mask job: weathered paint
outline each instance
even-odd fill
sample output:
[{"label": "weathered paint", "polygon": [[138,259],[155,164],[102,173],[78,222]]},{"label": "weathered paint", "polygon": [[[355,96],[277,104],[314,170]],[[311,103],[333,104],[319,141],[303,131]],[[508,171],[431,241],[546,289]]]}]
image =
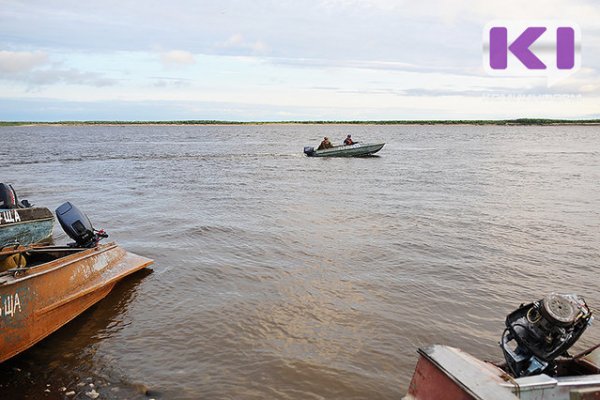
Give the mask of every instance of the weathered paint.
[{"label": "weathered paint", "polygon": [[8,209],[10,210],[1,211],[0,214],[0,225],[5,224],[13,223],[22,221],[21,220],[20,215],[16,209]]},{"label": "weathered paint", "polygon": [[25,208],[23,209],[13,209],[0,211],[0,247],[16,243],[23,245],[27,245],[40,242],[50,237],[53,229],[54,217],[50,210],[46,208]]},{"label": "weathered paint", "polygon": [[22,312],[21,302],[18,293],[10,294],[6,296],[3,296],[0,302],[0,318],[6,318],[10,317],[12,318],[18,313]]},{"label": "weathered paint", "polygon": [[409,387],[408,396],[403,399],[407,400],[475,400],[475,398],[468,393],[442,371],[426,358],[422,357],[419,360]]},{"label": "weathered paint", "polygon": [[[30,347],[67,323],[107,295],[118,281],[124,277],[151,264],[152,260],[127,252],[112,242],[92,249],[68,250],[69,254],[56,260],[26,269],[16,277],[12,275],[0,277],[0,304],[2,304],[2,317],[0,317],[0,363]],[[10,253],[10,250],[0,251],[0,255]],[[37,249],[53,249],[41,246]]]},{"label": "weathered paint", "polygon": [[53,229],[53,220],[48,220],[25,222],[17,224],[7,225],[0,228],[0,247],[16,243],[23,245],[27,245],[40,242],[50,237]]},{"label": "weathered paint", "polygon": [[457,349],[447,346],[434,345],[419,349],[420,357],[410,384],[408,394],[405,399],[410,400],[518,400],[509,388],[502,386],[509,377],[500,368],[477,359]]},{"label": "weathered paint", "polygon": [[419,349],[420,356],[405,400],[518,400],[570,400],[579,399],[583,400],[600,399],[600,366],[597,362],[600,351],[600,345],[593,347],[574,357],[556,358],[558,374],[554,376],[540,374],[516,378],[509,375],[498,365],[482,361],[457,349],[446,346],[435,345]]}]

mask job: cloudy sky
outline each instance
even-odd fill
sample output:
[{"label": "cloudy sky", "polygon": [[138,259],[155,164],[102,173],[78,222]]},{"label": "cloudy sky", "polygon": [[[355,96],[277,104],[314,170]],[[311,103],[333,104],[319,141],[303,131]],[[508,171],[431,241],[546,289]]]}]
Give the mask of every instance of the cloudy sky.
[{"label": "cloudy sky", "polygon": [[[208,119],[245,121],[290,120],[483,119],[531,117],[562,118],[600,118],[600,7],[597,0],[507,0],[500,2],[436,0],[222,0],[218,1],[198,0],[42,0],[0,0],[0,120],[163,120]],[[578,71],[550,86],[546,78],[489,76],[484,68],[484,27],[492,20],[546,21],[560,19],[577,25],[581,32],[581,66]]]}]

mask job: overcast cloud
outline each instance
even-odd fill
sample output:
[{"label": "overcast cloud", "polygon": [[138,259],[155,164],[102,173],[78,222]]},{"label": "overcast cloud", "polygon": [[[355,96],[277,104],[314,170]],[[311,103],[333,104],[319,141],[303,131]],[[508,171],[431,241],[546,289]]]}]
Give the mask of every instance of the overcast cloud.
[{"label": "overcast cloud", "polygon": [[[392,119],[451,118],[464,119],[538,117],[582,118],[600,114],[600,7],[591,0],[546,0],[490,2],[473,1],[331,0],[291,1],[156,1],[90,0],[24,1],[0,0],[0,100],[5,104],[29,105],[30,112],[15,113],[13,106],[0,109],[0,119],[54,120],[73,119],[65,105],[79,104],[77,119],[146,119],[226,119],[230,120],[309,119]],[[532,20],[557,19],[578,23],[582,31],[582,70],[550,88],[543,78],[502,78],[487,76],[482,65],[482,29],[490,20],[515,18]],[[38,112],[45,103],[53,114]],[[503,101],[509,96],[524,100],[517,102]]]}]

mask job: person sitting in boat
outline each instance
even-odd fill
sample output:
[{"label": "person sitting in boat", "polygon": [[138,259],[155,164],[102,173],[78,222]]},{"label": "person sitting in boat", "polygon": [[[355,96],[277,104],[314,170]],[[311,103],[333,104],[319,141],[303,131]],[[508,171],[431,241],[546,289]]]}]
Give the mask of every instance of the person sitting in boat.
[{"label": "person sitting in boat", "polygon": [[352,145],[356,143],[352,140],[352,139],[350,134],[349,133],[344,141],[344,145]]},{"label": "person sitting in boat", "polygon": [[328,137],[324,137],[323,141],[322,141],[317,149],[317,150],[321,150],[331,148],[333,148],[333,146],[329,140]]}]

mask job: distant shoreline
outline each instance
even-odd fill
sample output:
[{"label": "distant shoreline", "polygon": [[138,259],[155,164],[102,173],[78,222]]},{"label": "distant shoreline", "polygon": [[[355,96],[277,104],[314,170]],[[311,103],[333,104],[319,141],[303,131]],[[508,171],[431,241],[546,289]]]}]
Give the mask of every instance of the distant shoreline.
[{"label": "distant shoreline", "polygon": [[520,119],[494,120],[382,120],[360,121],[242,121],[196,120],[172,121],[58,121],[54,122],[32,121],[0,121],[0,127],[5,126],[88,126],[92,125],[105,126],[117,126],[121,125],[126,126],[135,125],[146,126],[192,126],[196,125],[200,126],[211,125],[506,125],[529,126],[574,125],[600,125],[600,119],[576,120],[550,119],[538,119],[522,118]]}]

